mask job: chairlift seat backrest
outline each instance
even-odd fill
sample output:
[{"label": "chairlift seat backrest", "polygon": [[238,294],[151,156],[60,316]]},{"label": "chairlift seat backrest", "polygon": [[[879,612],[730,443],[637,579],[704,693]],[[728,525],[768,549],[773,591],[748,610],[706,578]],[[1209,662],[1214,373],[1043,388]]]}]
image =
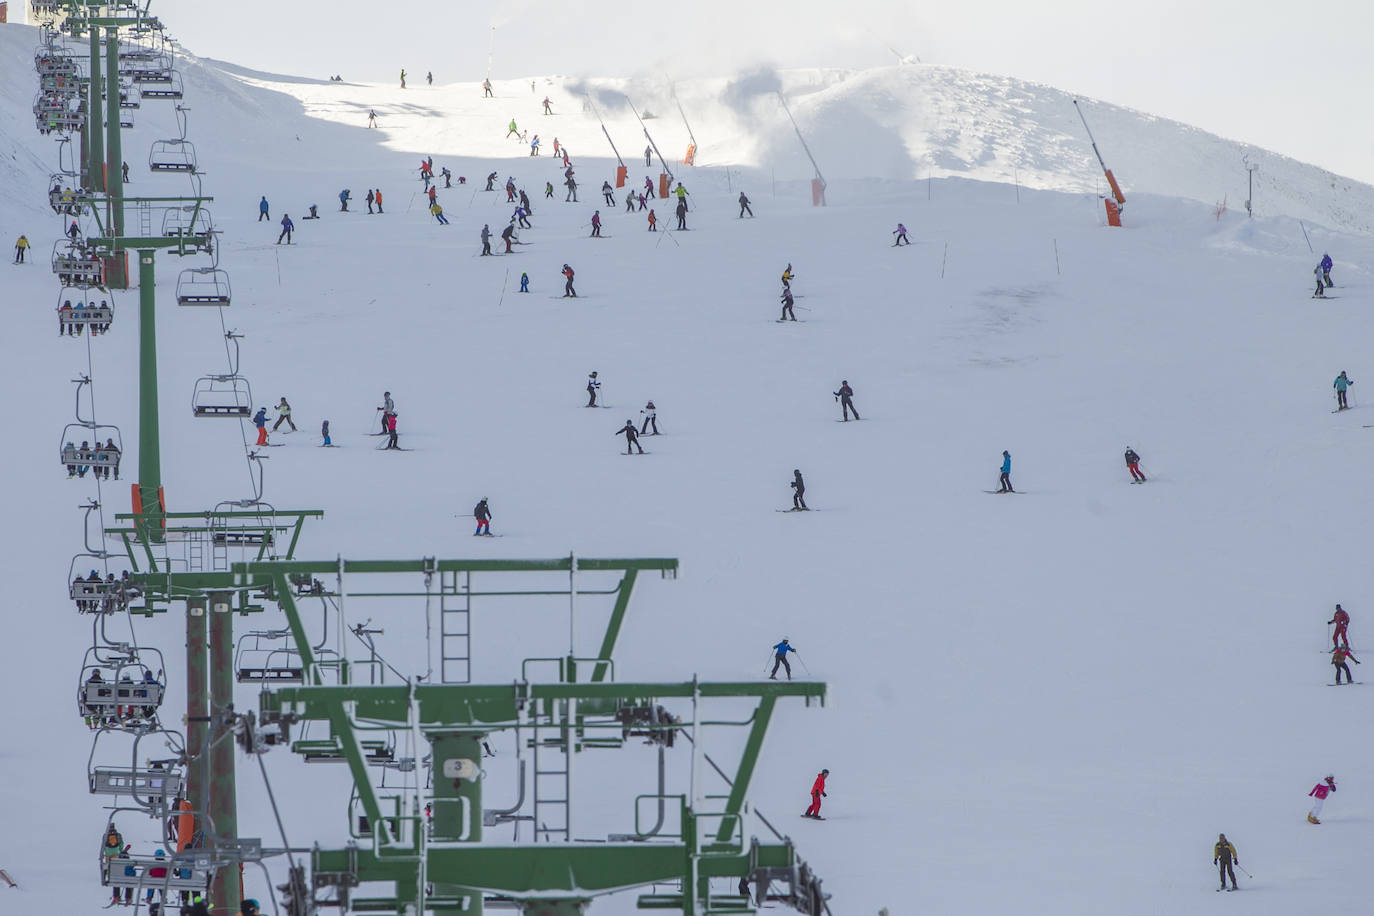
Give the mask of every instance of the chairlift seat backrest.
[{"label": "chairlift seat backrest", "polygon": [[[208,889],[212,870],[197,861],[188,860],[180,855],[165,857],[138,855],[123,855],[114,857],[102,857],[101,874],[102,883],[105,887],[157,890],[192,891]],[[159,873],[156,878],[151,873],[156,869]]]},{"label": "chairlift seat backrest", "polygon": [[97,766],[88,779],[91,794],[106,795],[123,795],[162,803],[164,807],[183,793],[184,781],[180,774],[163,770],[137,769]]},{"label": "chairlift seat backrest", "polygon": [[112,712],[119,707],[159,707],[163,701],[164,689],[160,683],[134,682],[112,682],[108,681],[92,682],[87,681],[82,684],[80,702],[84,712],[88,711],[97,713]]}]

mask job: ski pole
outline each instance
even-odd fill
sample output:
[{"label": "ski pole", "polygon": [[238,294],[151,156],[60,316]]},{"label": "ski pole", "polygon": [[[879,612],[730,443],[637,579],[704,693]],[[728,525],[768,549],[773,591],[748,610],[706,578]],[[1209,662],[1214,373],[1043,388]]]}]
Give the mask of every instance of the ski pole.
[{"label": "ski pole", "polygon": [[1233,863],[1238,868],[1249,878],[1253,879],[1253,875],[1247,871],[1244,867],[1240,866],[1239,863]]},{"label": "ski pole", "polygon": [[794,654],[797,654],[799,663],[802,665],[804,671],[809,675],[811,674],[806,664],[799,653],[794,650]]}]

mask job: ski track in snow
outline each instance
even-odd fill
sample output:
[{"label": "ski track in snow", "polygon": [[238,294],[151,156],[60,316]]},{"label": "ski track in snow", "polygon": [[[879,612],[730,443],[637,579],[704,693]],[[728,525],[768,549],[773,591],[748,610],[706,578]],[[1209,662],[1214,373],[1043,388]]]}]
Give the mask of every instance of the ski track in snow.
[{"label": "ski track in snow", "polygon": [[[1084,108],[1129,198],[1123,231],[1102,229],[1098,169],[1066,95],[1041,86],[943,68],[786,72],[781,77],[830,183],[828,209],[809,206],[809,170],[775,104],[708,79],[677,86],[701,144],[697,169],[673,166],[692,193],[691,234],[647,234],[643,216],[606,207],[607,245],[583,241],[600,182],[615,172],[598,125],[559,79],[496,81],[497,99],[482,101],[475,82],[409,89],[251,75],[193,57],[182,65],[191,127],[236,296],[223,321],[244,334],[242,367],[260,407],[287,395],[300,430],[265,462],[266,498],[279,507],[324,507],[304,536],[298,557],[680,556],[680,580],[641,579],[616,654],[619,680],[765,677],[768,647],[786,634],[831,693],[825,710],[780,703],[750,797],[777,824],[803,809],[816,771],[831,768],[826,823],[798,835],[799,851],[824,879],[833,912],[1100,913],[1194,912],[1212,902],[1211,842],[1224,830],[1257,880],[1241,877],[1247,914],[1360,910],[1367,895],[1357,881],[1374,804],[1362,775],[1374,744],[1363,728],[1369,693],[1324,691],[1331,668],[1314,650],[1335,601],[1369,626],[1366,552],[1373,515],[1357,413],[1331,416],[1330,381],[1342,368],[1361,381],[1374,244],[1366,235],[1374,188],[1263,153],[1255,221],[1244,219],[1240,146],[1185,126],[1094,102]],[[92,629],[62,592],[91,481],[66,481],[56,457],[87,343],[54,336],[57,285],[43,261],[63,225],[43,204],[57,145],[34,132],[27,87],[0,102],[0,132],[16,144],[4,167],[0,235],[31,239],[30,267],[3,266],[9,333],[0,375],[26,428],[4,459],[19,486],[10,505],[10,633],[2,667],[11,742],[0,753],[0,806],[8,821],[0,856],[35,912],[102,904],[95,853],[106,815],[84,788],[89,741],[71,694]],[[177,258],[158,256],[162,456],[169,509],[193,510],[251,494],[235,421],[193,419],[187,401],[195,378],[226,369],[219,314],[173,305]],[[107,514],[126,510],[137,463],[136,293],[114,293],[115,323],[93,346],[98,419],[122,427],[128,471],[102,488]],[[565,651],[565,605],[481,606],[474,618],[478,680],[508,681],[521,658]],[[281,750],[266,757],[293,846],[344,841],[345,768],[310,767]],[[579,761],[579,836],[627,829],[632,792],[653,792],[653,751],[634,746]],[[495,260],[475,259],[481,223],[502,227],[514,206],[479,189],[492,169],[530,191],[529,297]],[[145,101],[124,141],[135,194],[184,194],[187,179],[148,174],[142,150],[175,133],[171,105]],[[383,652],[404,671],[424,670],[421,608],[374,603],[354,613],[386,626]],[[589,204],[542,198],[562,168],[501,135],[509,118],[570,146]],[[687,138],[662,85],[601,79],[589,86],[632,91],[663,151],[679,156]],[[183,705],[180,620],[172,614],[136,624],[139,641],[168,653],[167,723]],[[649,461],[623,461],[618,427],[652,397],[665,430]],[[279,843],[256,767],[240,766],[240,833]],[[0,28],[0,80],[32,88],[35,29]],[[452,226],[434,225],[414,169],[427,153],[469,182],[439,194]],[[799,334],[775,327],[779,273],[791,261],[811,324]],[[629,111],[603,106],[636,188],[646,177]],[[396,397],[402,455],[372,449],[382,390]],[[1032,500],[984,500],[1006,447]],[[1335,256],[1339,304],[1309,301],[1311,269],[1325,247]],[[488,803],[516,795],[509,735],[488,767]],[[1306,790],[1328,771],[1341,782],[1319,829],[1305,823]],[[470,506],[488,495],[500,541],[471,538]],[[795,466],[820,514],[784,518]],[[836,425],[839,379],[851,381],[863,422]],[[139,852],[157,842],[153,822],[129,816],[119,824]],[[585,377],[595,368],[612,411],[583,411]],[[733,761],[743,734],[708,733],[712,757]],[[1151,486],[1130,487],[1121,452],[1137,449]],[[283,211],[296,219],[296,245],[273,247]],[[567,261],[585,298],[556,301]],[[633,912],[629,893],[595,905],[596,914]],[[671,752],[669,778],[685,786],[688,752]],[[898,219],[912,230],[909,252],[888,248]],[[366,187],[384,190],[386,214],[366,214]],[[741,181],[758,219],[735,219]],[[283,625],[271,616],[234,622],[239,631]],[[341,449],[317,450],[321,418]],[[250,869],[248,895],[274,896]],[[336,213],[342,187],[362,212]],[[263,193],[274,221],[255,222]],[[537,114],[547,92],[559,116]],[[605,617],[588,610],[587,639]]]}]

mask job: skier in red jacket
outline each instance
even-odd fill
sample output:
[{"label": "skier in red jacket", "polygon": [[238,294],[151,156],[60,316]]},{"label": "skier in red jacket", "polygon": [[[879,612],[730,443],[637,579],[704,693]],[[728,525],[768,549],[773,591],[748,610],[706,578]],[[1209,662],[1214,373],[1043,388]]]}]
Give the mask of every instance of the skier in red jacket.
[{"label": "skier in red jacket", "polygon": [[824,768],[815,779],[811,792],[812,801],[803,816],[815,819],[822,819],[820,815],[822,797],[827,797],[826,789],[826,778],[830,770]]},{"label": "skier in red jacket", "polygon": [[1319,818],[1324,802],[1328,795],[1337,791],[1333,776],[1329,775],[1309,792],[1309,796],[1316,799],[1307,816],[1308,822],[1315,825],[1321,823]]},{"label": "skier in red jacket", "polygon": [[1349,649],[1348,635],[1347,631],[1350,620],[1348,613],[1343,610],[1341,605],[1337,604],[1333,618],[1328,621],[1328,625],[1335,624],[1335,628],[1333,632],[1333,648],[1342,643],[1345,648]]}]

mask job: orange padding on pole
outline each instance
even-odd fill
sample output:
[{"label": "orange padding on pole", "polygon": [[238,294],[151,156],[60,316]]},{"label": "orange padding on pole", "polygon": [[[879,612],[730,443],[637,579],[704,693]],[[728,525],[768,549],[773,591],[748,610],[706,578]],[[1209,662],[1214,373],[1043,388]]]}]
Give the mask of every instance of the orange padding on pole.
[{"label": "orange padding on pole", "polygon": [[825,184],[818,178],[814,178],[811,183],[813,199],[813,206],[825,206]]},{"label": "orange padding on pole", "polygon": [[622,165],[617,167],[616,174],[616,180],[615,187],[619,188],[625,185],[628,170],[627,167]]},{"label": "orange padding on pole", "polygon": [[141,490],[136,482],[131,485],[131,514],[138,515],[142,514]]},{"label": "orange padding on pole", "polygon": [[1121,227],[1120,209],[1116,202],[1110,198],[1104,198],[1107,216],[1108,225],[1112,227]]},{"label": "orange padding on pole", "polygon": [[659,180],[659,197],[665,199],[669,197],[669,177],[667,173],[661,173]]},{"label": "orange padding on pole", "polygon": [[183,851],[187,849],[192,839],[194,831],[194,816],[191,812],[191,806],[188,800],[182,799],[176,805],[180,813],[176,817],[177,851]]},{"label": "orange padding on pole", "polygon": [[686,151],[683,161],[684,165],[692,166],[694,163],[695,152],[696,148],[694,144],[689,144]]},{"label": "orange padding on pole", "polygon": [[1107,169],[1105,174],[1113,193],[1115,200],[1118,204],[1125,204],[1124,196],[1111,170]]}]

